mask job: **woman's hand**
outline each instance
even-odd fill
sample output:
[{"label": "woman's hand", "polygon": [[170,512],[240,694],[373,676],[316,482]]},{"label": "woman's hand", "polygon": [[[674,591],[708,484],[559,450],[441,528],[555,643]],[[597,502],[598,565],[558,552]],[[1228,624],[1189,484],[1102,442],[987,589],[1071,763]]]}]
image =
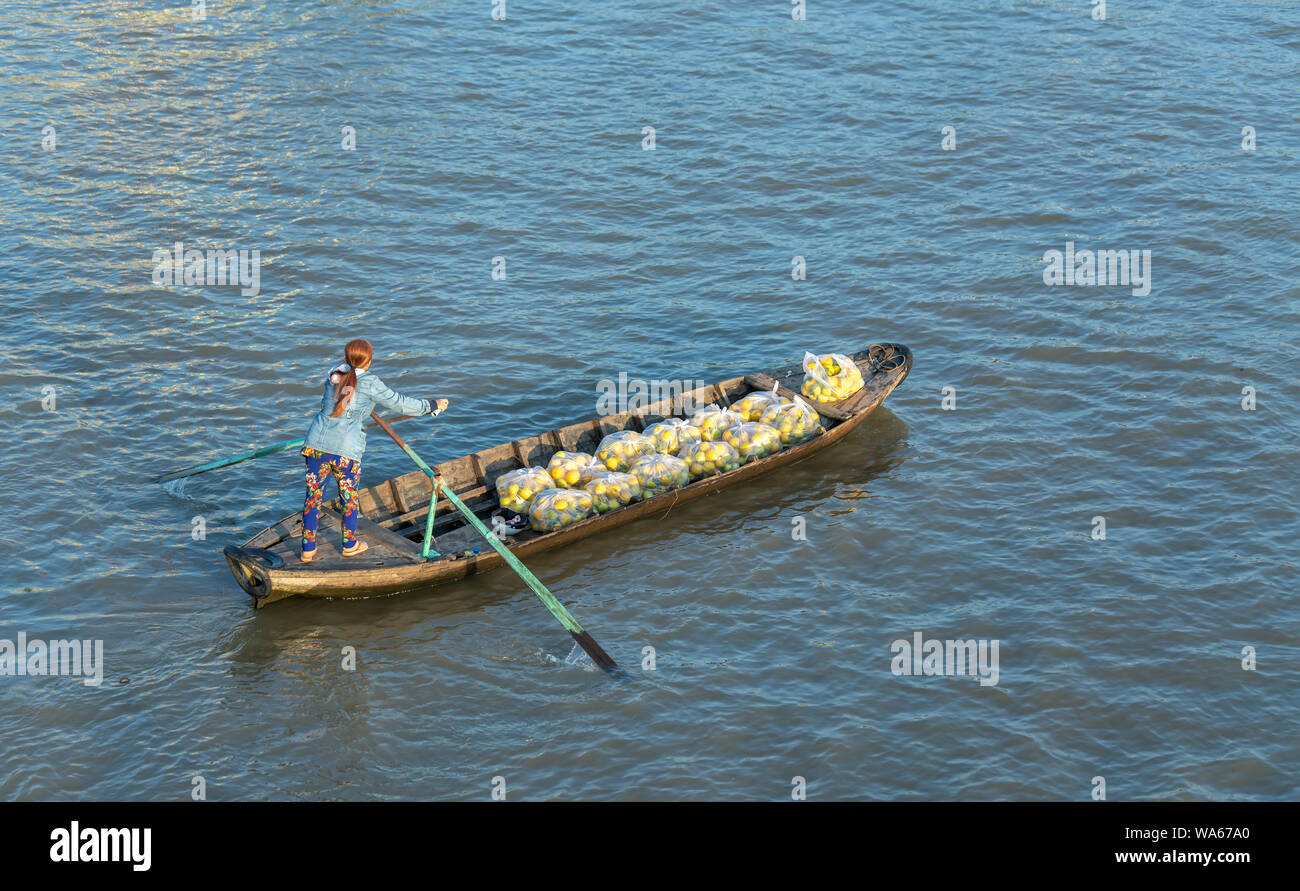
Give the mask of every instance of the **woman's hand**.
[{"label": "woman's hand", "polygon": [[434,405],[434,409],[436,413],[440,413],[446,410],[449,406],[449,399],[437,399]]}]

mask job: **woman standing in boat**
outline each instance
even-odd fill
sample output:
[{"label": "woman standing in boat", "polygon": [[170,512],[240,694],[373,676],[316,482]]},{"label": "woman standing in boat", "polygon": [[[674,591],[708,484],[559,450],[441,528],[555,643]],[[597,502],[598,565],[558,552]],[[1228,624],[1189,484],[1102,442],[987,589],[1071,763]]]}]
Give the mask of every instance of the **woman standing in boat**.
[{"label": "woman standing in boat", "polygon": [[356,491],[366,439],[362,424],[376,405],[407,415],[440,414],[449,404],[447,399],[429,400],[404,396],[387,387],[377,375],[368,372],[374,357],[371,343],[362,339],[353,339],[345,346],[345,362],[330,371],[325,382],[321,408],[309,426],[301,453],[306,461],[306,499],[303,512],[302,561],[311,563],[316,547],[316,535],[325,484],[331,474],[336,481],[344,519],[343,557],[355,556],[369,549],[365,542],[358,542],[356,533],[359,510]]}]

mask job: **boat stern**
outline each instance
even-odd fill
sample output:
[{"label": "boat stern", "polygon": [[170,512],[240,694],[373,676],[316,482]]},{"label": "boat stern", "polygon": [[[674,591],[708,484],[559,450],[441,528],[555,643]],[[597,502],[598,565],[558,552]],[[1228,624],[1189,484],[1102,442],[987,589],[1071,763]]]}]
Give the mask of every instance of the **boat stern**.
[{"label": "boat stern", "polygon": [[284,559],[265,549],[245,546],[227,545],[222,552],[236,580],[243,590],[252,597],[256,608],[260,608],[268,603],[281,598],[275,596],[272,571],[284,567]]}]

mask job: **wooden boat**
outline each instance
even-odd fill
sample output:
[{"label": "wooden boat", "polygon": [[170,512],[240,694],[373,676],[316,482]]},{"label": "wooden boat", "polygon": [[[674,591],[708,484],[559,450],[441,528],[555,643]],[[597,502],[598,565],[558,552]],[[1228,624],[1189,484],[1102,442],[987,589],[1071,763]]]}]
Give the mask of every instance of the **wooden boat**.
[{"label": "wooden boat", "polygon": [[[292,514],[257,533],[241,546],[227,545],[224,554],[236,579],[258,608],[289,597],[363,598],[428,587],[496,568],[505,562],[444,498],[439,500],[435,513],[435,548],[441,556],[425,560],[421,554],[432,489],[428,475],[416,470],[358,491],[361,515],[357,534],[370,545],[365,555],[344,559],[339,552],[341,537],[327,533],[341,522],[337,501],[323,510],[315,560],[307,564],[300,563],[301,513]],[[838,403],[811,403],[821,415],[824,430],[808,441],[719,474],[548,533],[526,530],[508,539],[509,549],[521,559],[622,525],[633,520],[804,459],[841,440],[858,425],[905,379],[912,365],[911,351],[899,344],[878,344],[851,356],[864,375],[863,389]],[[636,410],[587,420],[434,465],[434,471],[485,524],[498,505],[494,484],[500,475],[524,466],[545,465],[557,450],[594,452],[602,436],[623,429],[637,430],[670,416],[679,404],[669,397]],[[683,394],[693,405],[728,404],[755,390],[796,395],[804,369],[796,364],[771,371],[728,379]]]}]

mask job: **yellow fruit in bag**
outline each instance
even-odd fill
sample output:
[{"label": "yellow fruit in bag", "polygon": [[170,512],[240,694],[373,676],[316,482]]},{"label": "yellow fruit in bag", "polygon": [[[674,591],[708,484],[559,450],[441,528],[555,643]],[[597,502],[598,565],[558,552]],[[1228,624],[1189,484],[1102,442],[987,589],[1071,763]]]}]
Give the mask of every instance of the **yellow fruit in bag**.
[{"label": "yellow fruit in bag", "polygon": [[627,505],[641,498],[642,494],[639,478],[634,474],[606,471],[586,483],[584,489],[592,495],[594,508],[597,512],[602,513]]},{"label": "yellow fruit in bag", "polygon": [[806,351],[803,363],[805,375],[801,389],[802,394],[820,402],[829,402],[842,400],[852,395],[862,388],[864,382],[860,371],[857,366],[849,357],[842,354],[829,354],[819,357]]},{"label": "yellow fruit in bag", "polygon": [[662,454],[675,454],[687,443],[701,441],[702,437],[701,431],[684,420],[677,418],[670,418],[651,425],[645,429],[644,435],[649,436],[654,443],[655,451]]},{"label": "yellow fruit in bag", "polygon": [[600,441],[594,456],[610,471],[626,472],[634,460],[654,452],[654,442],[648,437],[633,430],[622,430],[607,435]]},{"label": "yellow fruit in bag", "polygon": [[676,456],[656,454],[638,459],[632,465],[630,471],[640,481],[642,497],[646,499],[689,483],[690,477],[687,462]]},{"label": "yellow fruit in bag", "polygon": [[597,478],[611,472],[605,465],[598,460],[579,469],[578,474],[577,488],[585,488],[588,483]]},{"label": "yellow fruit in bag", "polygon": [[598,463],[593,455],[581,452],[572,452],[560,450],[554,454],[547,466],[547,470],[558,487],[565,487],[574,488],[579,486],[581,479],[581,472],[583,468]]},{"label": "yellow fruit in bag", "polygon": [[555,487],[552,477],[544,468],[534,466],[511,471],[498,478],[495,485],[499,501],[502,507],[518,513],[526,513],[530,503],[537,493]]},{"label": "yellow fruit in bag", "polygon": [[799,399],[787,405],[774,406],[765,411],[760,419],[761,423],[769,425],[776,429],[783,445],[793,445],[804,441],[814,436],[823,429],[821,424],[820,417],[813,407]]},{"label": "yellow fruit in bag", "polygon": [[700,429],[703,441],[717,441],[721,439],[724,432],[728,428],[744,422],[744,417],[739,413],[713,404],[694,413],[689,421],[691,425]]},{"label": "yellow fruit in bag", "polygon": [[733,470],[740,466],[741,460],[737,450],[725,441],[703,442],[688,444],[679,452],[679,456],[686,464],[692,481],[717,473]]},{"label": "yellow fruit in bag", "polygon": [[550,532],[581,521],[593,513],[593,499],[591,493],[584,490],[562,489],[553,489],[536,494],[529,506],[528,513],[531,528],[540,532]]},{"label": "yellow fruit in bag", "polygon": [[762,414],[769,408],[780,405],[787,405],[791,403],[790,399],[768,391],[756,391],[748,394],[732,404],[730,410],[739,413],[746,422],[752,422],[760,420]]},{"label": "yellow fruit in bag", "polygon": [[740,457],[742,463],[767,456],[781,450],[782,444],[778,431],[769,425],[761,423],[744,423],[728,429],[724,435],[724,441],[735,449]]}]

